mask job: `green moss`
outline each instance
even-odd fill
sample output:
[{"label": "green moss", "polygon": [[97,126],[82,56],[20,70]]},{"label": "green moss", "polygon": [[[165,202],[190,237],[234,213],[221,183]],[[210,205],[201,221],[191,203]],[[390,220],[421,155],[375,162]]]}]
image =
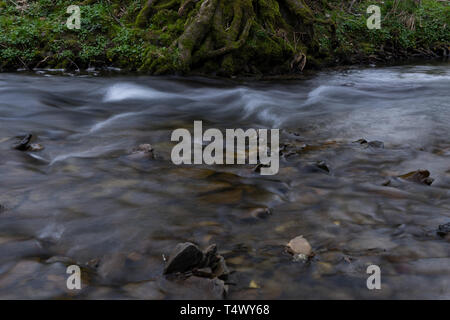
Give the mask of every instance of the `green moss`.
[{"label": "green moss", "polygon": [[[67,7],[73,4],[71,0],[44,0],[28,1],[28,6],[17,8],[13,2],[1,0],[0,8],[0,69],[5,70],[27,67],[50,67],[63,66],[68,68],[109,65],[152,73],[165,73],[188,72],[194,69],[228,75],[257,70],[265,72],[291,72],[290,63],[294,57],[302,53],[307,55],[307,67],[317,67],[339,63],[354,63],[376,55],[382,57],[387,47],[393,52],[413,52],[419,48],[427,50],[450,45],[450,4],[434,0],[423,0],[419,3],[413,0],[363,0],[355,2],[349,11],[351,0],[314,1],[310,0],[220,0],[211,25],[202,27],[202,37],[180,37],[196,20],[204,0],[190,3],[182,14],[178,14],[178,7],[187,0],[155,0],[150,8],[148,0],[87,0],[80,2],[81,12],[81,30],[70,30],[66,27]],[[366,25],[367,16],[366,10],[369,4],[378,4],[382,10],[382,28],[378,30],[369,30]],[[186,63],[181,56],[180,45],[191,53],[193,59]],[[248,21],[250,26],[248,34],[244,32]]]}]

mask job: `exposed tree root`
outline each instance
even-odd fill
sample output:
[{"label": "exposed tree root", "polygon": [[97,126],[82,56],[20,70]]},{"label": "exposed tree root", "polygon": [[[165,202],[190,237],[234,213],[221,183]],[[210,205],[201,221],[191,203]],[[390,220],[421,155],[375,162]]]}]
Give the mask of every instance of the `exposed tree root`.
[{"label": "exposed tree root", "polygon": [[[183,70],[189,70],[192,66],[212,60],[220,69],[230,73],[241,67],[235,65],[235,60],[239,63],[247,59],[252,55],[268,55],[268,59],[276,60],[276,64],[282,64],[294,72],[302,71],[307,61],[303,38],[310,39],[313,31],[314,13],[303,0],[148,0],[136,19],[136,25],[140,27],[145,26],[152,15],[160,10],[167,9],[172,10],[178,4],[178,19],[187,19],[184,23],[184,30],[170,48],[170,52],[177,55],[180,64],[184,66]],[[281,13],[280,6],[290,10],[289,23]],[[166,66],[160,66],[156,68],[165,70]]]},{"label": "exposed tree root", "polygon": [[183,0],[183,1],[179,9],[178,10],[178,14],[179,16],[183,16],[185,13],[188,7],[192,5],[198,1],[199,0]]},{"label": "exposed tree root", "polygon": [[139,13],[136,19],[135,24],[135,25],[139,27],[143,27],[146,25],[147,21],[148,18],[152,10],[152,7],[157,0],[147,0],[146,4],[144,6]]},{"label": "exposed tree root", "polygon": [[195,47],[199,44],[211,27],[210,23],[214,15],[216,8],[218,4],[219,0],[204,0],[197,15],[194,19],[186,28],[183,34],[179,38],[177,42],[181,61],[185,65],[190,65],[193,51]]}]

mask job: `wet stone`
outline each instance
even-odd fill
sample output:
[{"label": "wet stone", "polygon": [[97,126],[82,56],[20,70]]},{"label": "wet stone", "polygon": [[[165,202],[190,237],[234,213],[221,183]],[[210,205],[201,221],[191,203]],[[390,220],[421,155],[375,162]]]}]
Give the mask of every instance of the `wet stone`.
[{"label": "wet stone", "polygon": [[317,163],[316,161],[316,166],[320,169],[327,172],[330,172],[329,166],[323,161],[318,161]]},{"label": "wet stone", "polygon": [[133,149],[131,153],[128,157],[129,159],[133,160],[150,159],[154,158],[154,151],[153,147],[149,144],[142,144],[137,147]]},{"label": "wet stone", "polygon": [[305,260],[312,255],[312,250],[311,246],[307,240],[302,236],[298,236],[294,238],[287,244],[287,251],[293,255],[295,256],[293,257],[298,259],[296,260]]},{"label": "wet stone", "polygon": [[31,135],[33,134],[28,134],[24,137],[23,137],[21,141],[13,146],[14,149],[21,151],[25,151],[29,149],[29,145],[33,136]]},{"label": "wet stone", "polygon": [[29,145],[29,146],[28,150],[33,152],[37,152],[42,150],[45,148],[40,144],[37,143],[33,144]]},{"label": "wet stone", "polygon": [[209,267],[205,267],[207,268],[194,269],[193,271],[193,275],[200,277],[209,278],[214,278],[213,272],[211,268]]},{"label": "wet stone", "polygon": [[330,170],[327,164],[323,161],[319,161],[317,162],[312,164],[306,165],[300,168],[302,172],[307,173],[323,173],[327,174],[331,171]]},{"label": "wet stone", "polygon": [[204,255],[202,251],[195,245],[191,243],[187,242],[188,243],[181,243],[177,245],[171,254],[169,259],[164,270],[164,274],[181,273],[192,270],[192,269],[201,265],[204,259]]},{"label": "wet stone", "polygon": [[384,148],[384,142],[375,140],[373,141],[368,141],[365,139],[359,139],[355,141],[354,142],[354,143],[358,143],[367,147],[376,148]]},{"label": "wet stone", "polygon": [[265,219],[269,217],[272,213],[272,210],[269,208],[263,207],[265,208],[256,208],[251,210],[250,213],[251,216],[258,219]]},{"label": "wet stone", "polygon": [[218,278],[224,280],[225,280],[229,277],[228,276],[230,273],[227,266],[225,262],[225,259],[221,256],[219,256],[219,260],[214,264],[212,265],[213,275]]},{"label": "wet stone", "polygon": [[202,277],[192,276],[187,279],[177,283],[177,287],[173,288],[175,290],[170,290],[173,299],[186,299],[186,297],[193,297],[198,300],[211,299],[224,299],[228,292],[228,287],[224,281],[216,278],[212,279]]},{"label": "wet stone", "polygon": [[260,163],[261,164],[256,165],[253,169],[253,172],[259,173],[261,172],[261,168],[266,168],[270,167],[269,165],[265,165]]},{"label": "wet stone", "polygon": [[205,249],[204,254],[204,258],[201,265],[202,267],[204,266],[206,267],[211,265],[217,261],[217,246],[214,244],[211,245]]},{"label": "wet stone", "polygon": [[370,141],[369,143],[368,141],[368,146],[374,148],[384,148],[384,143],[381,141]]},{"label": "wet stone", "polygon": [[437,234],[441,237],[446,237],[450,235],[450,223],[445,223],[447,224],[439,225],[437,232]]},{"label": "wet stone", "polygon": [[431,185],[433,183],[434,179],[430,177],[430,173],[428,170],[421,169],[402,175],[400,175],[399,178],[409,181],[421,184]]}]

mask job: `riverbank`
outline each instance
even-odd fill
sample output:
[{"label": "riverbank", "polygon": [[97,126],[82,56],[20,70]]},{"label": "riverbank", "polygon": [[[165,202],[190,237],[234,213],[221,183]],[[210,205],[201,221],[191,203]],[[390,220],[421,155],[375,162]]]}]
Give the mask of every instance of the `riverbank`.
[{"label": "riverbank", "polygon": [[[32,2],[25,0],[16,1],[2,0],[0,4],[0,47],[0,71],[11,71],[19,69],[51,68],[75,70],[79,69],[111,67],[151,74],[201,74],[205,75],[270,77],[274,75],[298,75],[305,71],[343,65],[392,63],[419,57],[435,58],[449,55],[450,34],[449,30],[450,8],[448,1],[425,0],[419,1],[359,1],[243,0],[227,1],[213,0],[191,1],[144,1],[130,0],[94,1],[88,0],[78,3],[81,11],[81,29],[67,29],[66,21],[70,14],[66,13],[67,7],[76,3],[64,0],[56,1],[41,0]],[[365,13],[370,4],[378,4],[381,9],[381,29],[369,30],[366,25],[369,15]]]}]

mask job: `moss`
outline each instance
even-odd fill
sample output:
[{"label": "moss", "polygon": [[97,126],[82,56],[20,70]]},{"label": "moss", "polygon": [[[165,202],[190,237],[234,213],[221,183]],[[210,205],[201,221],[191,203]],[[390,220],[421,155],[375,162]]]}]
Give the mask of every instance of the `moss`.
[{"label": "moss", "polygon": [[[307,54],[306,69],[337,64],[366,62],[375,57],[381,61],[387,56],[406,59],[410,53],[434,51],[438,52],[450,44],[450,7],[448,3],[435,0],[416,1],[412,0],[363,0],[355,2],[350,0],[226,0],[86,0],[81,3],[81,30],[70,30],[64,25],[68,15],[65,10],[73,2],[68,0],[37,0],[28,2],[28,6],[18,7],[10,1],[0,1],[0,66],[2,70],[21,68],[47,67],[84,68],[90,66],[113,66],[152,73],[175,73],[196,70],[227,75],[257,72],[300,72],[291,63],[302,54]],[[369,4],[378,4],[382,10],[382,30],[369,30],[366,25],[366,9]]]}]

